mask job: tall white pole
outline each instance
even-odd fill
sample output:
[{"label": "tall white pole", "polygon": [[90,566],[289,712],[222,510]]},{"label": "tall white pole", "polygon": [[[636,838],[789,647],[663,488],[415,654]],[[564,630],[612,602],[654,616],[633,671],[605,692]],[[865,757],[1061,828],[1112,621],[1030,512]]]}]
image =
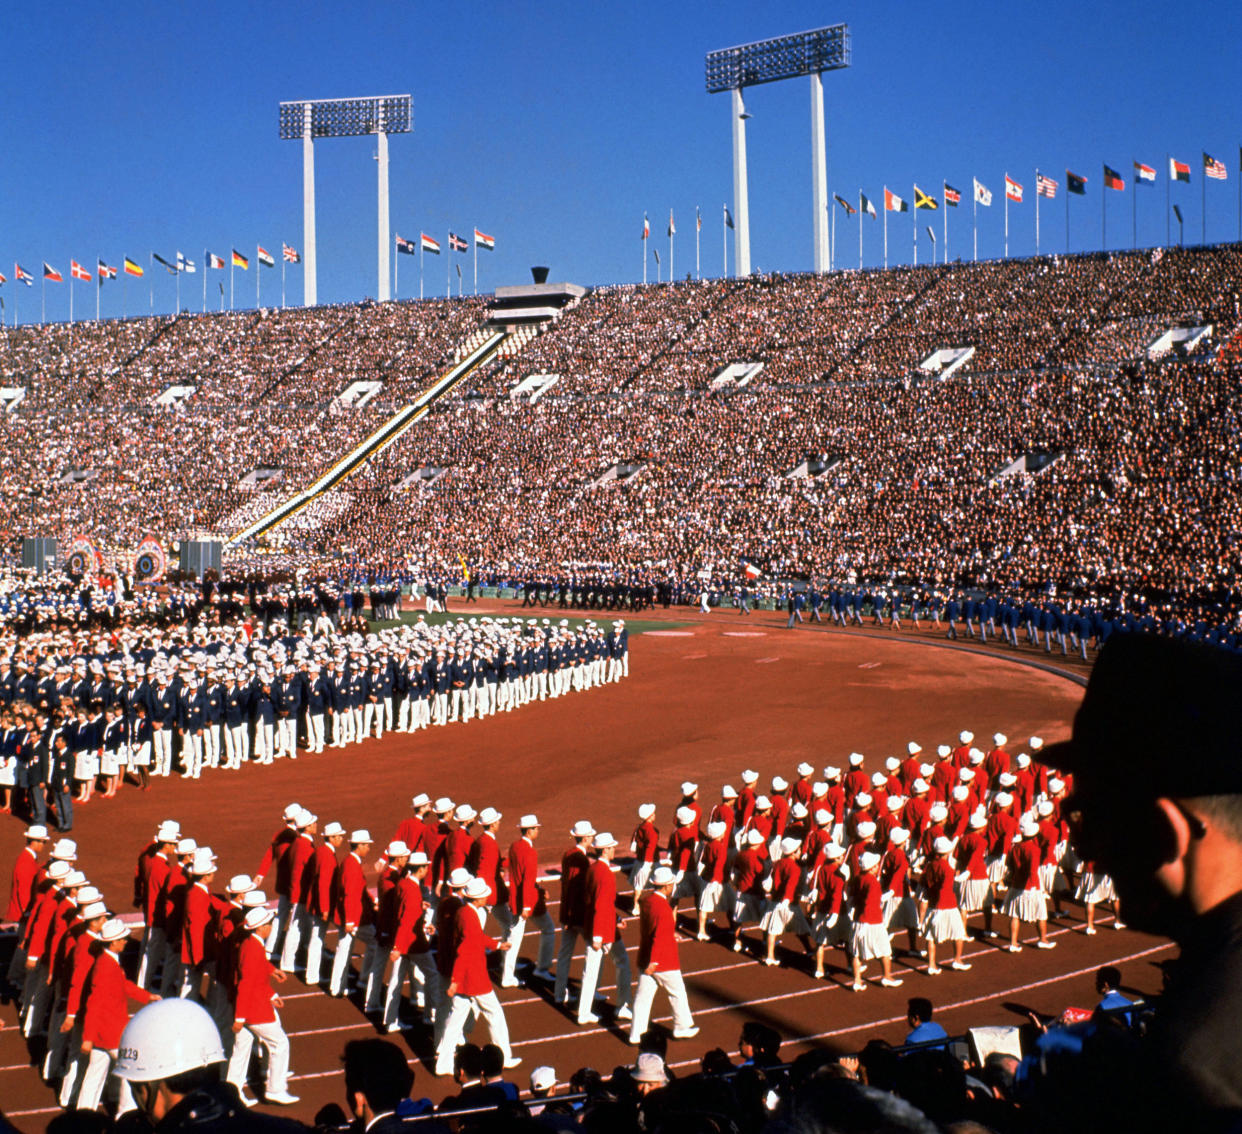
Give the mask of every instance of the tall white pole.
[{"label": "tall white pole", "polygon": [[1008,207],[1009,199],[1008,182],[1009,180],[1006,172],[1005,177],[1005,188],[1004,243],[1004,258],[1008,259],[1008,238],[1009,234],[1008,215]]},{"label": "tall white pole", "polygon": [[887,270],[887,222],[888,200],[888,193],[886,185],[884,189],[883,206],[883,266]]},{"label": "tall white pole", "polygon": [[859,269],[861,270],[863,266],[863,219],[865,211],[863,207],[862,194],[860,189],[859,198],[858,220],[859,228]]},{"label": "tall white pole", "polygon": [[[478,243],[477,238],[472,237],[473,241],[473,275],[474,279],[473,286],[474,293],[477,297],[477,253]],[[460,285],[459,287],[459,296],[460,294]]]},{"label": "tall white pole", "polygon": [[701,219],[701,213],[696,205],[696,269],[695,274],[697,279],[701,279],[700,258]]},{"label": "tall white pole", "polygon": [[949,205],[947,198],[947,183],[942,180],[943,232],[943,256],[944,262],[947,266],[948,260],[948,226],[947,221]]},{"label": "tall white pole", "polygon": [[723,274],[724,278],[728,279],[728,257],[727,218],[727,209],[722,211],[722,236],[723,258]]},{"label": "tall white pole", "polygon": [[835,225],[836,213],[833,209],[831,220],[828,266],[829,271],[833,271],[835,248]]},{"label": "tall white pole", "polygon": [[308,103],[304,105],[303,130],[303,155],[304,205],[303,239],[304,253],[304,307],[317,305],[317,274],[314,173],[314,158],[312,132],[312,106]]},{"label": "tall white pole", "polygon": [[817,72],[810,74],[812,183],[813,197],[813,269],[818,274],[831,270],[831,247],[829,242],[828,201],[826,182],[826,147],[823,99],[822,76]]},{"label": "tall white pole", "polygon": [[674,249],[675,227],[672,210],[670,210],[669,230],[668,234],[669,244],[670,266],[670,283],[675,282],[674,266],[675,262],[674,253]]},{"label": "tall white pole", "polygon": [[741,88],[735,88],[731,93],[732,116],[733,172],[735,251],[735,277],[747,277],[751,272],[749,234],[748,186],[745,129],[745,107]]},{"label": "tall white pole", "polygon": [[1040,175],[1038,167],[1036,171],[1035,218],[1036,255],[1040,255],[1040,221],[1039,217],[1040,207]]},{"label": "tall white pole", "polygon": [[256,310],[258,310],[261,304],[260,297],[261,275],[262,262],[258,255],[258,248],[260,247],[256,242],[256,254],[254,260],[256,271]]},{"label": "tall white pole", "polygon": [[972,230],[973,246],[972,261],[977,261],[977,214],[978,192],[977,188],[972,184]]},{"label": "tall white pole", "polygon": [[378,186],[378,302],[384,302],[390,300],[390,253],[391,235],[389,225],[388,142],[385,130],[384,111],[381,103],[378,111],[377,140]]}]

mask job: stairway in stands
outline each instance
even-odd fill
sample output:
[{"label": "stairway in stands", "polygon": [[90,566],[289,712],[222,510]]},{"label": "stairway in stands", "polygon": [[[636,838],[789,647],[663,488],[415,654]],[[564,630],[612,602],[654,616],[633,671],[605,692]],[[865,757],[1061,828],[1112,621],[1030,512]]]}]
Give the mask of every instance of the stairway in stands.
[{"label": "stairway in stands", "polygon": [[496,356],[510,337],[505,331],[481,328],[470,335],[454,353],[455,364],[414,401],[399,411],[345,455],[306,489],[297,493],[263,516],[229,537],[225,546],[230,548],[254,539],[277,528],[325,493],[334,489],[366,462],[392,444],[413,425],[429,413],[431,406],[448,394],[473,372]]}]

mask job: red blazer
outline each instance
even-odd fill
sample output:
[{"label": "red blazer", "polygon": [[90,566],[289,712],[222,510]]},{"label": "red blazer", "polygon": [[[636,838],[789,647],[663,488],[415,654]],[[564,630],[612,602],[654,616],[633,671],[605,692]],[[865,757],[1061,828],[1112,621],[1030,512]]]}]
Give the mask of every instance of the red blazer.
[{"label": "red blazer", "polygon": [[505,883],[501,867],[501,856],[498,843],[490,833],[484,832],[474,839],[467,865],[472,874],[488,882],[491,889],[488,901],[489,905],[496,905],[508,901],[508,888]]},{"label": "red blazer", "polygon": [[487,970],[486,950],[497,948],[498,941],[483,933],[477,909],[470,904],[463,904],[455,912],[452,930],[455,944],[455,953],[450,980],[457,985],[457,994],[464,996],[482,996],[492,991],[491,980]]},{"label": "red blazer", "polygon": [[235,998],[237,986],[237,971],[238,955],[243,938],[247,936],[244,927],[245,908],[231,904],[220,916],[219,925],[220,938],[216,951],[216,980],[227,993],[231,1001]]},{"label": "red blazer", "polygon": [[397,888],[402,876],[394,867],[390,866],[381,872],[378,881],[377,927],[378,938],[381,942],[390,943],[395,933],[397,918]]},{"label": "red blazer", "polygon": [[205,886],[197,881],[187,886],[185,894],[184,916],[180,952],[182,963],[186,965],[201,965],[206,959],[206,934],[211,916],[211,897]]},{"label": "red blazer", "polygon": [[729,849],[727,842],[727,834],[718,839],[706,841],[703,845],[700,863],[700,875],[704,882],[723,882],[726,868]]},{"label": "red blazer", "polygon": [[538,864],[533,844],[523,837],[515,841],[510,847],[508,864],[511,884],[509,903],[512,912],[520,915],[523,910],[534,910],[539,901],[540,896],[537,884]]},{"label": "red blazer", "polygon": [[436,908],[435,920],[436,934],[436,967],[442,977],[447,978],[451,975],[455,963],[456,944],[453,929],[456,914],[463,904],[457,895],[451,893],[441,898]]},{"label": "red blazer", "polygon": [[412,853],[419,850],[423,849],[426,831],[422,819],[414,814],[401,821],[397,828],[392,841],[404,842]]},{"label": "red blazer", "polygon": [[163,925],[162,916],[159,906],[159,901],[165,880],[170,870],[170,865],[166,856],[157,854],[151,857],[147,865],[143,893],[143,909],[146,926]]},{"label": "red blazer", "polygon": [[429,949],[424,923],[425,911],[421,886],[415,879],[405,875],[395,886],[395,918],[392,949],[404,955],[424,953]]},{"label": "red blazer", "polygon": [[84,989],[96,959],[102,950],[102,944],[99,938],[84,931],[77,939],[72,959],[66,1005],[66,1015],[76,1016],[80,1010]]},{"label": "red blazer", "polygon": [[289,895],[295,903],[308,904],[309,892],[313,878],[308,869],[315,852],[314,838],[308,834],[299,834],[286,853],[285,860],[288,864],[290,888]]},{"label": "red blazer", "polygon": [[351,851],[338,865],[334,879],[335,887],[333,920],[339,926],[352,925],[356,927],[372,923],[374,912],[374,903],[366,887],[362,865],[356,854]]},{"label": "red blazer", "polygon": [[564,852],[561,865],[561,902],[559,910],[559,920],[563,926],[580,927],[585,925],[586,911],[586,877],[591,861],[584,850],[576,846]]},{"label": "red blazer", "polygon": [[617,938],[616,882],[610,864],[600,860],[590,861],[585,877],[585,928],[588,936],[600,939],[603,946],[609,946]]},{"label": "red blazer", "polygon": [[654,964],[659,971],[680,971],[678,948],[675,937],[674,915],[667,899],[656,890],[643,893],[640,903],[640,940],[636,964],[641,973]]},{"label": "red blazer", "polygon": [[84,991],[85,1007],[82,1032],[82,1039],[103,1050],[114,1051],[118,1049],[122,1033],[129,1019],[128,999],[144,1004],[151,1000],[150,994],[126,978],[117,955],[110,950],[104,948],[96,958]]},{"label": "red blazer", "polygon": [[308,871],[312,880],[307,899],[307,903],[311,912],[321,919],[330,918],[332,910],[332,884],[338,861],[333,847],[329,844],[323,843],[315,849]]},{"label": "red blazer", "polygon": [[698,836],[698,824],[692,823],[687,825],[677,827],[670,835],[667,849],[671,860],[670,864],[672,869],[676,872],[684,871],[692,868],[694,852]]},{"label": "red blazer", "polygon": [[37,893],[30,908],[24,935],[23,945],[28,957],[40,958],[50,925],[58,904],[59,890],[47,882],[45,888]]},{"label": "red blazer", "polygon": [[791,857],[782,857],[774,866],[772,877],[771,899],[776,902],[787,901],[791,902],[796,898],[801,878],[801,871],[797,861]]},{"label": "red blazer", "polygon": [[451,831],[445,841],[444,851],[446,871],[445,878],[455,869],[462,868],[466,866],[473,844],[473,839],[465,828],[459,827]]},{"label": "red blazer", "polygon": [[275,1009],[272,1002],[275,995],[270,978],[275,969],[267,957],[263,941],[253,934],[243,932],[237,966],[237,988],[235,996],[235,1020],[247,1024],[263,1024],[273,1022],[276,1018]]},{"label": "red blazer", "polygon": [[649,820],[644,820],[635,830],[632,837],[636,859],[641,862],[655,862],[658,850],[659,835],[658,828]]},{"label": "red blazer", "polygon": [[267,877],[273,865],[277,865],[297,833],[294,829],[286,825],[278,830],[273,837],[257,871],[255,876],[263,878]]},{"label": "red blazer", "polygon": [[38,859],[30,847],[25,847],[19,853],[12,872],[11,889],[6,918],[9,922],[18,922],[33,902],[34,880],[38,867]]}]

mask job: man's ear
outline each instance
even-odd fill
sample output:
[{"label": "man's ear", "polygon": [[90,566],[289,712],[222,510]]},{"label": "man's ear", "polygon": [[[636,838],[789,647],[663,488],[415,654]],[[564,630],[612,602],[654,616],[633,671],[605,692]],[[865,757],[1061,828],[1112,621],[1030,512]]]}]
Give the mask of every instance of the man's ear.
[{"label": "man's ear", "polygon": [[1191,818],[1170,798],[1160,797],[1154,803],[1149,846],[1157,867],[1174,863],[1184,857],[1194,837]]},{"label": "man's ear", "polygon": [[356,1090],[350,1093],[349,1100],[352,1112],[356,1118],[362,1118],[366,1112],[366,1101],[365,1094],[361,1091]]}]

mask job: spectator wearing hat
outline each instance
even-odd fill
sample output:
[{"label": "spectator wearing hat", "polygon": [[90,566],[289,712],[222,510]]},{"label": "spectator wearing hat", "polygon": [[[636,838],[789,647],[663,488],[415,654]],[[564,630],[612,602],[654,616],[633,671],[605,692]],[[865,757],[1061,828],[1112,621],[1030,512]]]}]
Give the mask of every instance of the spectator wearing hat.
[{"label": "spectator wearing hat", "polygon": [[669,900],[676,884],[673,872],[663,865],[652,872],[650,890],[640,903],[640,936],[637,963],[640,974],[633,1010],[629,1039],[630,1045],[638,1045],[647,1029],[657,989],[662,988],[668,996],[673,1016],[673,1038],[690,1038],[699,1033],[691,1014],[680,967],[673,912]]},{"label": "spectator wearing hat", "polygon": [[885,987],[899,987],[903,981],[892,977],[891,950],[888,933],[883,921],[879,872],[882,857],[873,851],[865,851],[859,858],[860,873],[854,881],[853,906],[853,926],[851,946],[853,973],[853,991],[858,992],[866,989],[862,974],[865,964],[878,958],[882,964],[883,974],[880,984]]},{"label": "spectator wearing hat", "polygon": [[333,917],[339,933],[329,984],[329,994],[338,998],[345,994],[351,952],[356,938],[364,942],[364,954],[359,983],[363,985],[365,1011],[378,1012],[382,983],[376,978],[374,956],[376,949],[374,902],[366,885],[363,862],[372,844],[369,830],[357,829],[349,835],[349,851],[338,864],[334,874]]},{"label": "spectator wearing hat", "polygon": [[415,1081],[415,1073],[409,1065],[405,1054],[393,1042],[373,1038],[348,1041],[343,1054],[346,1099],[358,1129],[371,1134],[396,1134],[409,1129],[405,1113]]},{"label": "spectator wearing hat", "polygon": [[274,931],[274,911],[258,906],[246,913],[238,959],[233,1029],[234,1044],[226,1075],[246,1103],[252,1104],[244,1092],[254,1040],[259,1040],[267,1053],[267,1066],[264,1101],[289,1106],[299,1100],[288,1091],[290,1045],[277,1012],[284,1005],[272,985],[286,981],[286,974],[269,961],[264,939]]},{"label": "spectator wearing hat", "polygon": [[643,1052],[638,1055],[630,1075],[639,1096],[644,1098],[656,1091],[667,1087],[670,1080],[664,1059],[658,1054],[651,1052]]},{"label": "spectator wearing hat", "polygon": [[561,928],[560,947],[557,956],[553,1003],[560,1004],[566,1002],[568,995],[568,985],[574,952],[578,941],[585,938],[586,914],[586,878],[591,864],[590,849],[596,832],[588,820],[578,820],[569,832],[575,843],[563,853],[561,863],[561,891],[559,913]]},{"label": "spectator wearing hat", "polygon": [[[447,1075],[451,1072],[453,1056],[462,1040],[466,1021],[472,1013],[484,1017],[493,1042],[503,1051],[505,1069],[520,1065],[520,1059],[513,1056],[505,1014],[488,975],[486,953],[488,949],[498,949],[506,953],[512,950],[510,942],[499,942],[484,933],[483,928],[490,888],[484,880],[473,878],[463,889],[464,904],[457,909],[453,919],[452,932],[454,943],[453,967],[445,991],[449,1004],[449,1012],[442,1036],[436,1048],[436,1075]],[[538,828],[537,822],[525,829]]]},{"label": "spectator wearing hat", "polygon": [[812,952],[811,931],[800,904],[801,897],[802,873],[798,858],[801,847],[800,841],[794,838],[786,838],[779,844],[779,856],[772,871],[770,892],[767,897],[766,906],[760,921],[760,928],[765,937],[766,951],[763,964],[773,966],[779,964],[774,954],[778,940],[786,931],[792,931],[798,937],[807,953]]},{"label": "spectator wearing hat", "polygon": [[434,961],[427,932],[427,925],[430,915],[424,885],[429,866],[425,853],[419,851],[409,855],[395,889],[394,928],[389,953],[392,968],[386,991],[382,1029],[389,1032],[399,1029],[399,1010],[402,989],[408,977],[411,984],[411,1001],[433,1027],[438,1040],[444,1023],[438,1012],[441,999],[439,974]]},{"label": "spectator wearing hat", "polygon": [[594,1010],[595,994],[604,955],[608,956],[614,967],[617,994],[614,1018],[619,1021],[629,1020],[632,1015],[632,981],[628,955],[619,933],[621,922],[616,906],[616,881],[612,866],[618,842],[610,832],[601,832],[594,836],[589,865],[584,878],[583,922],[588,941],[578,1006],[577,1020],[580,1025],[599,1023],[599,1019]]},{"label": "spectator wearing hat", "polygon": [[1010,919],[1010,936],[1009,953],[1021,952],[1019,938],[1021,924],[1037,925],[1039,934],[1036,948],[1051,949],[1056,945],[1047,938],[1047,903],[1039,873],[1042,854],[1039,841],[1039,825],[1034,819],[1025,819],[1020,826],[1021,839],[1015,842],[1008,857],[1007,872],[1009,890],[1004,912]]},{"label": "spectator wearing hat", "polygon": [[654,803],[647,802],[639,805],[637,812],[639,822],[632,835],[630,848],[634,858],[630,873],[630,881],[633,892],[633,900],[635,910],[646,886],[647,880],[655,866],[659,850],[659,832],[654,822],[656,807]]},{"label": "spectator wearing hat", "polygon": [[538,882],[538,862],[534,846],[540,827],[537,815],[527,814],[519,819],[519,838],[511,844],[508,856],[508,866],[510,886],[509,902],[512,920],[506,940],[509,947],[504,954],[501,987],[516,987],[519,983],[516,976],[516,964],[527,921],[534,921],[540,936],[538,959],[533,972],[534,977],[551,982],[555,979],[550,971],[553,955],[555,926],[546,909],[546,894]]}]

